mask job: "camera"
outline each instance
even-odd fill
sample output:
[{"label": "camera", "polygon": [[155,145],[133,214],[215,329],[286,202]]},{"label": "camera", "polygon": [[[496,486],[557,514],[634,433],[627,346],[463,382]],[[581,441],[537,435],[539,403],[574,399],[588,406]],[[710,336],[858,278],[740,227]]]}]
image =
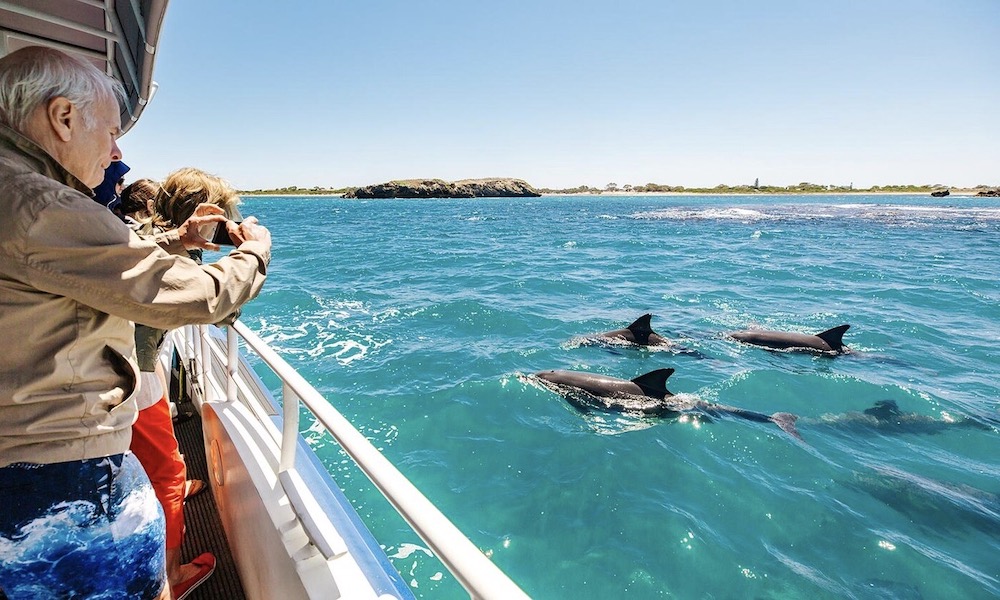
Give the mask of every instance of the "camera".
[{"label": "camera", "polygon": [[[200,230],[202,237],[214,244],[221,245],[233,246],[234,243],[229,234],[225,223],[214,223],[202,227]],[[233,221],[238,226],[242,221]]]}]

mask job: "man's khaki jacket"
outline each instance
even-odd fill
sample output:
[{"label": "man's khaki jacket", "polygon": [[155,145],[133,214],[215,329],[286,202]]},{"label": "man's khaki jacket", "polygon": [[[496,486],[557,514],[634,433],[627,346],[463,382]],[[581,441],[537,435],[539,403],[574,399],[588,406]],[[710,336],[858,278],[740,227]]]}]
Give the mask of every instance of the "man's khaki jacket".
[{"label": "man's khaki jacket", "polygon": [[[0,349],[0,467],[16,462],[47,463],[84,460],[128,451],[131,425],[137,414],[134,398],[140,377],[136,363],[133,321],[168,330],[186,324],[219,322],[257,294],[263,285],[270,256],[267,245],[250,240],[214,264],[199,265],[187,257],[168,253],[154,241],[142,241],[127,225],[91,198],[91,190],[67,171],[40,147],[11,129],[0,125]],[[180,244],[176,235],[165,243]]]}]

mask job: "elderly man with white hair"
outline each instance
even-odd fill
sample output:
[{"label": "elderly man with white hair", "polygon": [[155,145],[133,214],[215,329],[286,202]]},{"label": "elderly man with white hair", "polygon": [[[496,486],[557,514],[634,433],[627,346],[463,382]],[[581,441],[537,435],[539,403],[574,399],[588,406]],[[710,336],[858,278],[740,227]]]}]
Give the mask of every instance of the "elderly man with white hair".
[{"label": "elderly man with white hair", "polygon": [[169,329],[188,324],[220,322],[261,291],[270,257],[271,234],[251,216],[231,232],[241,243],[227,256],[205,267],[160,246],[215,248],[197,233],[199,225],[225,221],[225,216],[206,209],[159,240],[144,241],[91,197],[110,163],[119,159],[121,85],[89,63],[53,49],[30,46],[0,59],[0,337],[6,344],[0,359],[0,589],[10,598],[104,597],[113,598],[170,598],[164,570],[164,530],[162,513],[142,467],[128,451],[139,377],[135,356],[133,322]]}]

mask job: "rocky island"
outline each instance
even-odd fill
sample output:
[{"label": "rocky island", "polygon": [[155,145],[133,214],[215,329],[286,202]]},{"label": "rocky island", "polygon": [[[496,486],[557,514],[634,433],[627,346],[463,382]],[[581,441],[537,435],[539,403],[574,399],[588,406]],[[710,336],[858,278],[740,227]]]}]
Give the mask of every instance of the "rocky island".
[{"label": "rocky island", "polygon": [[371,199],[400,198],[471,198],[494,197],[537,197],[542,195],[523,180],[510,178],[489,178],[485,179],[471,179],[448,182],[438,179],[423,179],[401,180],[361,187],[348,191],[344,194],[344,198]]}]

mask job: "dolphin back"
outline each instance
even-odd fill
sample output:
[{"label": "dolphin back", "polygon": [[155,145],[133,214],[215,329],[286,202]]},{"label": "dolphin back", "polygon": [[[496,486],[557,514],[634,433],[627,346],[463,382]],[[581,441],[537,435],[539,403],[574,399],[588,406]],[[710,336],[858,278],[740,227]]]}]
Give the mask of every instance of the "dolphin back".
[{"label": "dolphin back", "polygon": [[845,324],[830,329],[815,335],[828,344],[832,350],[839,352],[845,349],[845,347],[842,341],[842,337],[846,331],[850,328],[850,324]]},{"label": "dolphin back", "polygon": [[642,315],[626,328],[633,334],[636,343],[642,345],[648,345],[650,335],[654,333],[651,327],[651,314],[647,313],[647,314]]},{"label": "dolphin back", "polygon": [[879,420],[890,420],[903,414],[899,409],[897,403],[893,400],[884,400],[876,401],[872,407],[864,410],[863,413],[866,415],[872,416]]},{"label": "dolphin back", "polygon": [[645,395],[661,398],[674,395],[666,388],[666,380],[676,371],[672,368],[664,368],[655,370],[639,376],[631,380],[634,383],[640,387]]}]

